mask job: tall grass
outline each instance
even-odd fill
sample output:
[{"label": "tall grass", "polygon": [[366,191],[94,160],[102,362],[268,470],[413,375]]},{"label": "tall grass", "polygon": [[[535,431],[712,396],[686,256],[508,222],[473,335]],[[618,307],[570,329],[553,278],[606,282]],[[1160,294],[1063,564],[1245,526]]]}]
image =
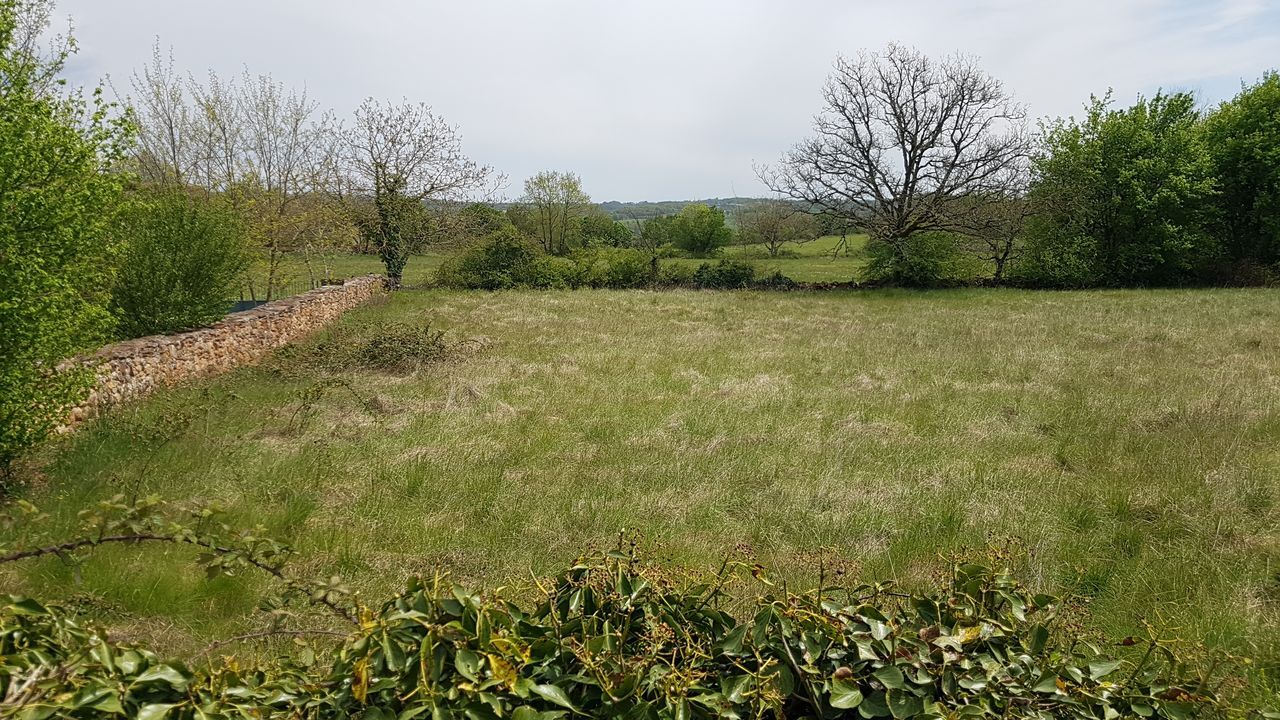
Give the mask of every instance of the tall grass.
[{"label": "tall grass", "polygon": [[[351,392],[328,390],[303,403],[315,379],[284,361],[159,396],[82,430],[51,454],[42,479],[24,493],[66,525],[95,498],[118,492],[215,499],[299,547],[309,571],[344,574],[368,596],[386,592],[412,573],[446,569],[463,579],[498,583],[557,568],[589,544],[605,545],[622,528],[639,530],[673,562],[711,567],[727,553],[752,555],[797,583],[812,582],[819,552],[861,576],[929,585],[944,554],[1000,544],[1021,576],[1038,586],[1087,598],[1091,626],[1122,637],[1146,620],[1190,639],[1259,658],[1274,671],[1280,643],[1280,294],[1251,290],[1045,292],[966,290],[939,292],[810,293],[568,292],[478,294],[412,290],[348,315],[345,323],[428,322],[470,341],[464,354],[414,375],[351,372]],[[101,553],[77,573],[53,559],[4,584],[50,596],[77,594],[121,629],[180,646],[228,632],[254,604],[254,579],[204,581],[176,550],[162,555],[128,548]]]}]

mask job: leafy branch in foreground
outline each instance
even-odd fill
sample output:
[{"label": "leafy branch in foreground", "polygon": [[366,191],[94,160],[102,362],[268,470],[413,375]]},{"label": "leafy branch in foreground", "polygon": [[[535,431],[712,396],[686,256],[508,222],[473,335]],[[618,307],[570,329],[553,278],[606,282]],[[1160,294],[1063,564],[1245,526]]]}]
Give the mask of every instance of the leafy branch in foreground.
[{"label": "leafy branch in foreground", "polygon": [[129,501],[121,494],[79,513],[80,527],[73,538],[54,541],[47,532],[48,517],[28,501],[16,501],[0,511],[0,525],[13,539],[0,543],[0,565],[53,555],[70,564],[78,564],[85,553],[104,545],[162,543],[188,545],[201,549],[197,559],[210,577],[234,576],[247,569],[256,569],[286,583],[282,597],[285,602],[298,597],[325,607],[346,621],[355,622],[356,612],[337,580],[324,582],[294,578],[285,573],[284,566],[294,553],[291,548],[265,535],[265,528],[258,527],[248,531],[237,531],[221,520],[221,510],[211,505],[178,505],[155,496]]},{"label": "leafy branch in foreground", "polygon": [[586,557],[545,585],[534,602],[521,605],[497,592],[478,594],[437,579],[416,582],[375,612],[361,608],[359,628],[329,649],[334,662],[321,665],[309,644],[293,657],[244,667],[232,656],[198,671],[140,649],[112,644],[101,630],[82,625],[58,608],[16,597],[0,605],[0,687],[4,708],[26,717],[257,718],[432,718],[438,720],[558,720],[573,716],[624,720],[688,720],[718,718],[937,718],[986,717],[1085,718],[1145,717],[1174,719],[1237,716],[1206,674],[1182,664],[1165,642],[1130,640],[1138,662],[1112,658],[1056,627],[1057,600],[1031,593],[1007,575],[977,565],[957,564],[946,587],[932,594],[907,594],[887,584],[834,588],[799,594],[776,588],[753,566],[763,594],[753,598],[730,598],[725,575],[746,566],[729,564],[703,584],[642,563],[632,550]]}]

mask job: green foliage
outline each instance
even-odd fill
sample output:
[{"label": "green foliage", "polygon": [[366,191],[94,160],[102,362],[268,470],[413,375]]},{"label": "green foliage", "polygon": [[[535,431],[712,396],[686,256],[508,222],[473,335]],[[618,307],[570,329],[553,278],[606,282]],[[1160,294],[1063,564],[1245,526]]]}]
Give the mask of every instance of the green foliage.
[{"label": "green foliage", "polygon": [[581,217],[590,205],[590,197],[582,190],[580,177],[572,172],[542,171],[524,181],[524,194],[518,204],[524,207],[509,216],[519,229],[529,237],[536,239],[546,253],[563,256],[569,252],[572,244],[581,246],[581,237],[575,237]]},{"label": "green foliage", "polygon": [[725,224],[725,215],[722,210],[700,203],[685,206],[670,223],[669,230],[671,242],[681,249],[697,257],[704,257],[710,255],[729,242],[733,233]]},{"label": "green foliage", "polygon": [[437,273],[437,281],[444,286],[473,289],[498,290],[520,287],[550,288],[567,286],[567,282],[562,274],[564,266],[552,261],[514,230],[507,229],[443,262]]},{"label": "green foliage", "polygon": [[249,263],[249,249],[238,215],[228,208],[176,189],[144,195],[123,206],[117,230],[122,248],[110,306],[121,335],[129,337],[168,333],[206,325],[225,316],[229,300]]},{"label": "green foliage", "polygon": [[653,265],[650,257],[641,251],[628,248],[603,247],[575,252],[569,257],[573,264],[572,274],[569,278],[571,287],[607,288],[617,289],[642,287],[653,283]]},{"label": "green foliage", "polygon": [[1280,264],[1280,73],[1272,71],[1255,84],[1244,88],[1233,100],[1223,103],[1206,121],[1207,144],[1214,163],[1221,190],[1218,200],[1218,226],[1223,234],[1227,253],[1234,261],[1266,266]]},{"label": "green foliage", "polygon": [[948,233],[919,233],[897,244],[872,240],[865,248],[869,259],[864,275],[869,281],[887,283],[909,287],[947,287],[972,283],[982,271],[981,262],[964,248],[964,238]]},{"label": "green foliage", "polygon": [[398,286],[409,257],[415,252],[420,252],[427,243],[433,224],[432,219],[422,201],[393,192],[386,192],[374,199],[374,216],[364,228],[384,265],[389,280],[393,286]]},{"label": "green foliage", "polygon": [[[760,568],[727,562],[719,577],[693,582],[640,562],[633,549],[582,558],[540,590],[534,603],[521,605],[496,592],[476,593],[440,580],[418,581],[376,611],[362,610],[359,628],[336,647],[331,664],[317,662],[310,646],[295,657],[254,667],[232,660],[203,666],[165,661],[144,649],[113,644],[102,631],[76,621],[60,608],[13,596],[0,607],[0,684],[38,717],[301,717],[547,719],[581,716],[597,718],[761,718],[765,717],[860,718],[1044,717],[1088,719],[1129,716],[1175,719],[1225,716],[1227,704],[1209,689],[1210,677],[1193,675],[1156,639],[1124,641],[1146,651],[1135,663],[1113,659],[1057,630],[1057,599],[1028,592],[1008,575],[970,564],[957,564],[947,586],[935,593],[908,595],[887,584],[829,587],[802,594],[777,589]],[[761,592],[755,598],[733,597],[724,589],[742,569],[755,577]]]},{"label": "green foliage", "polygon": [[696,271],[700,268],[689,264],[674,263],[661,265],[657,278],[657,284],[663,286],[684,286],[693,284]]},{"label": "green foliage", "polygon": [[650,284],[653,279],[653,266],[650,257],[640,251],[628,248],[598,247],[574,251],[567,257],[547,256],[514,232],[499,234],[447,261],[441,267],[436,279],[444,286],[461,288],[491,290],[518,288],[564,289],[581,287],[600,288],[635,288]]},{"label": "green foliage", "polygon": [[108,230],[126,178],[115,171],[131,138],[131,129],[95,91],[89,101],[75,93],[62,97],[50,95],[40,80],[60,71],[66,58],[65,52],[41,63],[14,40],[20,12],[31,11],[27,4],[0,1],[0,179],[0,476],[6,473],[14,460],[47,437],[88,389],[88,378],[78,371],[57,372],[58,363],[108,337],[112,319],[106,308],[112,247]]},{"label": "green foliage", "polygon": [[591,212],[578,219],[574,231],[575,241],[578,246],[586,248],[602,246],[611,247],[626,247],[631,245],[635,237],[631,230],[625,225],[614,220],[602,212]]},{"label": "green foliage", "polygon": [[[1041,260],[1027,263],[1022,270],[1022,280],[1050,286],[1062,275],[1070,286],[1089,279],[1108,286],[1169,285],[1195,281],[1220,252],[1220,245],[1207,233],[1215,192],[1214,171],[1192,95],[1183,93],[1141,99],[1129,109],[1111,110],[1109,98],[1095,98],[1084,121],[1059,120],[1045,129],[1045,150],[1036,161],[1038,179],[1031,194],[1044,210],[1029,241]],[[1054,258],[1068,259],[1071,267],[1066,273],[1057,273],[1051,264]]]},{"label": "green foliage", "polygon": [[1096,241],[1090,236],[1057,234],[1052,226],[1047,227],[1041,218],[1032,218],[1027,227],[1021,256],[1011,263],[1008,274],[1009,278],[1013,283],[1027,286],[1066,289],[1077,289],[1094,287],[1102,283],[1100,269],[1096,263],[1097,251]]},{"label": "green foliage", "polygon": [[715,263],[702,263],[694,273],[692,279],[696,286],[707,289],[740,289],[750,286],[755,277],[755,266],[747,261],[723,259]]},{"label": "green foliage", "polygon": [[459,214],[464,230],[470,235],[476,237],[487,237],[508,229],[513,226],[504,212],[486,203],[476,202],[465,206]]}]

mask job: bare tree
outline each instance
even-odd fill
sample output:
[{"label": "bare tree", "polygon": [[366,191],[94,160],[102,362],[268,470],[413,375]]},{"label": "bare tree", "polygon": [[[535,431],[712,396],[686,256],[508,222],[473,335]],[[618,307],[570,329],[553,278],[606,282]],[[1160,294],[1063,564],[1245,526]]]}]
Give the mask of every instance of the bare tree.
[{"label": "bare tree", "polygon": [[391,287],[399,287],[408,253],[401,226],[406,204],[461,200],[469,193],[484,188],[493,175],[491,168],[477,164],[462,153],[460,136],[455,127],[449,125],[424,104],[387,104],[369,98],[356,110],[353,126],[344,134],[344,155],[354,187],[372,198],[377,217],[375,238]]},{"label": "bare tree", "polygon": [[956,55],[938,63],[916,51],[894,44],[882,53],[863,53],[853,60],[839,57],[823,91],[825,108],[814,120],[815,135],[791,149],[777,166],[759,169],[759,176],[771,189],[865,228],[873,242],[887,243],[896,261],[905,261],[910,239],[918,233],[935,231],[962,232],[987,202],[1006,196],[1011,167],[1024,163],[1029,149],[1024,107],[1014,102],[1000,82],[980,70],[971,58]]},{"label": "bare tree", "polygon": [[6,76],[0,78],[0,99],[14,90],[13,79],[21,77],[23,86],[38,95],[58,95],[59,75],[68,57],[75,53],[77,47],[69,20],[66,33],[51,33],[54,0],[8,0],[5,12],[10,14],[13,20],[12,35],[8,39]]},{"label": "bare tree", "polygon": [[239,181],[233,194],[248,198],[268,274],[268,292],[280,274],[281,263],[290,254],[301,254],[312,285],[319,283],[321,274],[312,261],[324,261],[327,250],[351,242],[355,231],[341,198],[338,165],[338,128],[330,113],[320,114],[318,104],[303,91],[292,91],[268,76],[253,77],[246,72],[235,95],[239,129]]},{"label": "bare tree", "polygon": [[1021,249],[1021,242],[1026,224],[1037,212],[1036,203],[1027,191],[1025,178],[1021,181],[1011,184],[1011,191],[999,197],[985,198],[979,210],[970,216],[964,234],[968,236],[971,251],[992,265],[992,281],[998,285],[1005,280],[1009,264],[1017,259]]},{"label": "bare tree", "polygon": [[793,202],[782,200],[769,200],[745,207],[737,213],[738,236],[743,244],[764,246],[770,257],[777,257],[787,243],[802,244],[816,239],[820,234],[819,227],[813,216]]},{"label": "bare tree", "polygon": [[519,201],[528,208],[530,217],[533,221],[531,229],[545,251],[552,254],[565,254],[568,250],[568,237],[573,219],[580,217],[592,201],[582,189],[580,177],[572,172],[543,171],[527,179],[524,184],[524,194]]},{"label": "bare tree", "polygon": [[[203,190],[213,201],[229,204],[245,219],[245,229],[260,255],[256,267],[265,271],[265,288],[258,289],[254,272],[247,276],[249,295],[270,300],[287,281],[285,260],[300,253],[313,286],[328,276],[326,251],[353,242],[355,231],[345,205],[339,161],[338,126],[329,113],[320,113],[317,103],[266,76],[243,75],[238,82],[223,79],[212,73],[203,82],[179,76],[157,45],[150,65],[132,76],[133,105],[139,131],[138,167],[142,178],[149,183]],[[323,270],[316,267],[315,260],[327,265]]]},{"label": "bare tree", "polygon": [[153,47],[152,61],[139,72],[135,71],[130,80],[133,96],[128,98],[137,122],[137,158],[139,174],[144,181],[153,184],[186,184],[195,170],[197,156],[194,125],[196,121],[193,106],[188,97],[188,82],[175,71],[172,55],[165,57],[157,42]]},{"label": "bare tree", "polygon": [[203,85],[190,76],[187,82],[188,92],[193,104],[189,127],[194,154],[193,169],[187,181],[214,193],[227,191],[243,178],[247,168],[245,127],[246,121],[240,96],[241,90],[233,81],[220,79],[214,72],[209,72],[207,80]]}]

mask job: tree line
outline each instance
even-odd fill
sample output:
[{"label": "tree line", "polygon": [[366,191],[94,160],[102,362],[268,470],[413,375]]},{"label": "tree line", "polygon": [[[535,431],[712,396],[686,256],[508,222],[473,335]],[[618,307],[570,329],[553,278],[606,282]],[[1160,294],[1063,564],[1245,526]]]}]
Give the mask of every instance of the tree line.
[{"label": "tree line", "polygon": [[1116,107],[1110,94],[1092,98],[1083,116],[1044,121],[1032,132],[1025,111],[997,79],[982,71],[971,57],[956,55],[939,61],[896,44],[883,51],[838,59],[823,91],[823,108],[814,121],[814,134],[791,149],[775,164],[758,169],[761,179],[775,192],[862,228],[870,236],[870,277],[909,286],[942,283],[956,256],[966,254],[984,261],[989,280],[1041,287],[1147,286],[1275,283],[1280,274],[1280,77],[1273,70],[1215,109],[1200,110],[1192,93],[1158,93],[1127,108]]}]

